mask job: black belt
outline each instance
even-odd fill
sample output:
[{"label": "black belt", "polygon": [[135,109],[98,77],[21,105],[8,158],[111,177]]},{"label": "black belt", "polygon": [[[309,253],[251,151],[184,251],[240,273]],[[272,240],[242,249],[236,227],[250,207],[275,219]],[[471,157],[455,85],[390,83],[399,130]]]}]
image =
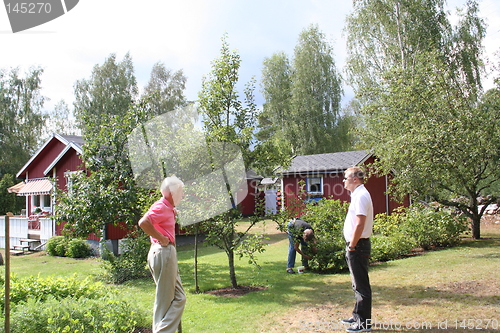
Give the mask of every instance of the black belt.
[{"label": "black belt", "polygon": [[[358,241],[358,243],[363,242],[369,241],[371,239],[369,238],[360,238]],[[350,243],[350,241],[346,241],[346,245],[349,245]]]}]

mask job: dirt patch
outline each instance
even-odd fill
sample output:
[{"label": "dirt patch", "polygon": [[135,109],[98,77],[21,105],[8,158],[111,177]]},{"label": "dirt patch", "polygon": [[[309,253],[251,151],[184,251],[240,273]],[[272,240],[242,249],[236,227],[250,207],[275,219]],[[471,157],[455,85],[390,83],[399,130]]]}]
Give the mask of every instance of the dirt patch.
[{"label": "dirt patch", "polygon": [[439,287],[439,291],[440,290],[457,294],[466,295],[483,296],[496,296],[500,294],[500,288],[495,281],[481,280],[483,281],[470,280],[468,281],[456,281],[448,283]]},{"label": "dirt patch", "polygon": [[266,287],[258,286],[240,286],[236,288],[230,287],[213,290],[205,292],[207,294],[226,297],[237,297],[245,295],[251,292],[260,291],[267,289]]},{"label": "dirt patch", "polygon": [[445,285],[444,285],[442,289],[449,291],[453,293],[462,294],[479,294],[477,293],[483,291],[484,287],[480,282],[476,281],[455,281],[457,282],[452,282]]}]

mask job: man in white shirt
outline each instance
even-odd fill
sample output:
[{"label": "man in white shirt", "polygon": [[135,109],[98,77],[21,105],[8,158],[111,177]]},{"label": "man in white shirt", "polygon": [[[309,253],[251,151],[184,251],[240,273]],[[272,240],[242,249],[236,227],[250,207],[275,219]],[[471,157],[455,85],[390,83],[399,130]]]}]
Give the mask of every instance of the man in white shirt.
[{"label": "man in white shirt", "polygon": [[372,293],[368,273],[369,258],[371,251],[371,245],[369,237],[371,236],[373,227],[373,206],[370,194],[364,186],[364,173],[360,167],[353,167],[346,170],[344,176],[344,187],[351,192],[351,201],[344,225],[344,237],[347,244],[346,253],[346,257],[351,277],[353,289],[355,293],[356,303],[353,310],[351,318],[342,320],[343,323],[352,325],[346,329],[349,332],[371,332],[371,326]]}]

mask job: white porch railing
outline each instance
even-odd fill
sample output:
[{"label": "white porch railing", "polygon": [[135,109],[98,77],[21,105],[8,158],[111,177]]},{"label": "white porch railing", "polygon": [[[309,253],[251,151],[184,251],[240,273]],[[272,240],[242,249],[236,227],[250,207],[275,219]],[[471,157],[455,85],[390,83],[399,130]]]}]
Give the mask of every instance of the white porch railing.
[{"label": "white porch railing", "polygon": [[[55,221],[49,218],[39,218],[39,229],[29,229],[30,222],[28,217],[22,217],[14,216],[10,218],[10,243],[11,247],[15,245],[21,245],[20,240],[23,239],[33,238],[40,239],[41,244],[46,243],[51,237],[55,235]],[[5,248],[5,216],[0,216],[0,248]]]}]

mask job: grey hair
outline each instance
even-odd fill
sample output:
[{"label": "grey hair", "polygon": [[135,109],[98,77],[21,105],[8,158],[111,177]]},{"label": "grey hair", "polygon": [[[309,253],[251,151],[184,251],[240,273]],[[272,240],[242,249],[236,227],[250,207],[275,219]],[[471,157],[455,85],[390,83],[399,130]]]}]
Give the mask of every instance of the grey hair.
[{"label": "grey hair", "polygon": [[167,177],[164,179],[161,185],[160,189],[162,193],[172,193],[183,187],[184,187],[184,183],[178,178],[174,175],[173,176]]},{"label": "grey hair", "polygon": [[349,170],[350,171],[353,177],[355,177],[354,176],[359,178],[361,182],[364,182],[365,178],[365,173],[362,168],[358,167],[359,166],[356,166],[348,168],[345,172],[346,174]]}]

